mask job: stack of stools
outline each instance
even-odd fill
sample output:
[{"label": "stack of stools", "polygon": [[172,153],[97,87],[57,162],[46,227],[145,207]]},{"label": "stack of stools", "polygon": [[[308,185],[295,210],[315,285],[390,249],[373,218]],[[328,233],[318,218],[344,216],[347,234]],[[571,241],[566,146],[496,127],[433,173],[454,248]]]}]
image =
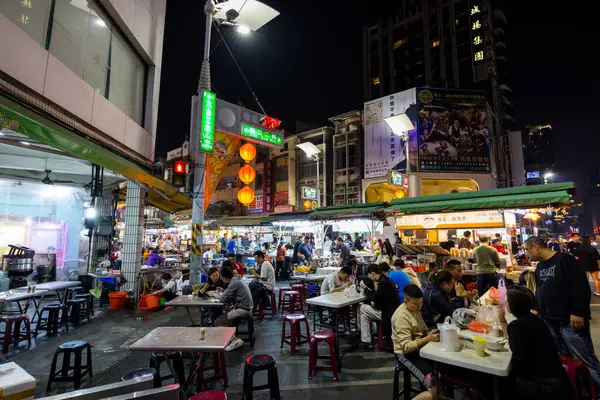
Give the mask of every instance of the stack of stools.
[{"label": "stack of stools", "polygon": [[139,368],[128,373],[121,377],[121,381],[125,381],[134,380],[139,378],[152,377],[153,381],[154,388],[161,387],[161,383],[160,379],[156,381],[156,375],[159,373],[153,368]]},{"label": "stack of stools", "polygon": [[70,309],[70,319],[74,326],[78,326],[81,322],[81,318],[87,318],[88,322],[90,321],[90,317],[89,304],[87,299],[83,298],[73,298],[67,301],[67,305]]},{"label": "stack of stools", "polygon": [[[68,333],[68,319],[67,306],[57,303],[55,304],[50,304],[46,305],[41,309],[34,334],[37,337],[39,330],[45,330],[48,336],[49,335],[58,333],[58,329],[63,326],[65,327]],[[48,313],[46,317],[44,317],[44,312]],[[60,315],[61,311],[63,315]]]},{"label": "stack of stools", "polygon": [[265,307],[263,303],[264,303],[262,297],[259,301],[258,308],[257,313],[258,311],[258,316],[261,321],[264,319],[264,311],[266,311],[270,310],[271,312],[271,319],[274,317],[277,312],[277,308],[275,295],[272,291],[270,294],[270,307]]},{"label": "stack of stools", "polygon": [[[92,367],[91,346],[86,340],[78,340],[61,344],[55,353],[52,363],[47,387],[47,391],[51,391],[51,386],[54,381],[58,382],[73,381],[75,390],[81,388],[81,378],[86,374],[92,375]],[[61,369],[57,372],[56,369],[59,354],[63,354],[63,360]],[[87,349],[87,361],[86,365],[82,365],[82,352]],[[74,354],[74,364],[70,365],[71,354]],[[73,375],[69,376],[69,371],[73,371]]]},{"label": "stack of stools", "polygon": [[297,291],[299,294],[300,303],[302,312],[304,312],[304,308],[305,294],[306,290],[303,284],[295,284],[291,286],[292,290],[293,291]]},{"label": "stack of stools", "polygon": [[227,396],[224,392],[216,390],[209,390],[207,391],[201,392],[194,395],[189,399],[191,400],[227,400]]},{"label": "stack of stools", "polygon": [[[226,369],[225,356],[224,352],[216,353],[209,353],[212,360],[211,364],[207,365],[205,361],[205,353],[197,353],[200,360],[200,365],[197,372],[196,381],[196,390],[201,390],[203,384],[206,388],[206,383],[223,380],[223,384],[225,388],[228,386],[228,378]],[[209,377],[205,377],[203,373],[207,371],[213,371],[213,375]]]},{"label": "stack of stools", "polygon": [[81,293],[73,295],[76,300],[77,299],[81,298],[86,299],[88,306],[88,310],[89,312],[93,317],[94,313],[94,297],[89,293]]},{"label": "stack of stools", "polygon": [[302,310],[303,312],[302,303],[300,297],[300,293],[296,291],[291,290],[284,292],[281,307],[280,305],[281,313],[282,317],[285,311],[291,314],[295,314],[297,309]]},{"label": "stack of stools", "polygon": [[[252,316],[251,314],[247,319],[235,319],[232,324],[237,328],[236,335],[241,338],[245,342],[249,342],[252,347],[254,346],[255,340],[254,326]],[[239,325],[244,322],[242,321],[246,321],[247,325],[247,331],[240,331]]]},{"label": "stack of stools", "polygon": [[[281,398],[279,388],[278,374],[275,359],[269,355],[255,355],[247,358],[245,364],[243,386],[243,398],[246,400],[253,400],[253,392],[259,390],[269,389],[270,393],[270,399],[280,400]],[[267,371],[268,375],[268,382],[266,385],[254,386],[253,381],[254,374],[260,371]]]},{"label": "stack of stools", "polygon": [[[26,315],[15,315],[13,316],[7,316],[0,318],[0,322],[5,322],[5,329],[2,338],[2,351],[5,355],[7,353],[11,344],[15,344],[17,347],[19,342],[26,340],[28,341],[28,345],[31,346],[30,318]],[[21,332],[21,323],[24,324],[25,331]]]},{"label": "stack of stools", "polygon": [[[154,377],[154,387],[159,387],[162,385],[162,381],[170,379],[175,379],[174,375],[160,376],[160,367],[163,362],[166,362],[165,356],[161,354],[152,353],[149,367],[154,369],[158,372]],[[185,381],[185,372],[184,367],[183,356],[181,352],[176,352],[168,355],[168,356],[172,363],[174,371],[177,375],[177,380],[182,386]]]},{"label": "stack of stools", "polygon": [[[334,380],[339,380],[338,373],[338,368],[337,357],[335,349],[335,337],[334,332],[323,330],[321,331],[314,332],[310,335],[309,366],[308,378],[312,379],[313,375],[313,371],[320,370],[329,371],[333,373]],[[319,357],[318,352],[318,342],[323,342],[329,344],[329,353],[330,365],[321,365],[316,362],[320,358],[327,358],[325,357]]]},{"label": "stack of stools", "polygon": [[[285,316],[282,323],[282,327],[281,348],[285,342],[291,346],[291,352],[293,355],[296,351],[296,346],[309,342],[310,334],[309,327],[307,317],[302,314],[291,314]],[[286,323],[290,323],[290,334],[288,337],[286,334]],[[305,336],[301,332],[301,323],[303,320],[305,327]]]}]

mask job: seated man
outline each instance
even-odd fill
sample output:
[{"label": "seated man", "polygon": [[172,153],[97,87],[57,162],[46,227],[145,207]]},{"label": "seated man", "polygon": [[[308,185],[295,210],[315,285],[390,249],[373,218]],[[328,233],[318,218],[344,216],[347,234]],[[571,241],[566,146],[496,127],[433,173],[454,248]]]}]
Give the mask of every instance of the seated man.
[{"label": "seated man", "polygon": [[360,285],[364,292],[365,296],[372,302],[372,305],[364,304],[360,305],[360,318],[361,340],[367,347],[372,347],[371,329],[373,321],[381,321],[383,333],[383,337],[389,337],[391,333],[391,318],[395,311],[400,305],[400,299],[394,283],[381,270],[379,265],[372,264],[367,267],[368,277],[374,282],[374,290],[372,290],[362,281]]},{"label": "seated man", "polygon": [[382,273],[387,275],[387,276],[393,283],[396,289],[398,294],[400,303],[403,303],[403,298],[404,288],[411,283],[410,279],[408,275],[402,271],[395,269],[391,269],[388,263],[384,262],[379,264],[379,267]]},{"label": "seated man", "polygon": [[[224,283],[228,285],[226,290],[222,294],[220,299],[224,306],[225,311],[214,323],[215,327],[224,326],[232,327],[235,320],[242,319],[247,319],[250,315],[253,305],[252,297],[248,287],[237,275],[234,279],[234,274],[230,267],[222,267],[220,271],[221,278]],[[242,339],[236,336],[225,349],[227,351],[235,350],[243,345]]]},{"label": "seated man", "polygon": [[275,286],[275,281],[276,281],[274,268],[270,262],[265,260],[265,254],[261,251],[256,251],[254,254],[260,275],[257,270],[253,268],[250,269],[251,274],[255,277],[261,279],[257,282],[251,282],[250,288],[253,300],[255,306],[258,306],[259,300],[263,298],[263,305],[267,305]]},{"label": "seated man", "polygon": [[349,280],[349,278],[352,273],[351,267],[342,267],[339,272],[334,272],[327,276],[324,280],[321,287],[321,295],[325,295],[328,294],[342,291],[348,287],[352,286],[352,281]]},{"label": "seated man", "polygon": [[462,281],[463,271],[463,267],[461,261],[456,259],[451,259],[446,263],[446,268],[454,278],[455,285],[449,295],[451,300],[455,304],[455,308],[468,307],[470,302],[472,302],[474,298],[477,294],[477,290],[469,291],[466,288],[466,284]]},{"label": "seated man", "polygon": [[[392,328],[392,338],[394,346],[394,352],[396,356],[396,362],[402,365],[411,371],[411,373],[420,383],[431,391],[433,387],[430,376],[433,372],[433,367],[428,361],[420,357],[419,350],[430,342],[439,342],[440,338],[439,331],[435,330],[430,332],[427,327],[422,317],[421,312],[423,304],[423,292],[416,285],[410,284],[404,288],[404,302],[394,313],[391,320]],[[425,400],[434,398],[430,392],[423,392],[413,399]]]},{"label": "seated man", "polygon": [[234,273],[240,276],[244,276],[245,272],[244,268],[241,263],[237,261],[237,257],[236,254],[230,253],[226,255],[228,259],[223,262],[222,266],[228,266],[232,269]]}]

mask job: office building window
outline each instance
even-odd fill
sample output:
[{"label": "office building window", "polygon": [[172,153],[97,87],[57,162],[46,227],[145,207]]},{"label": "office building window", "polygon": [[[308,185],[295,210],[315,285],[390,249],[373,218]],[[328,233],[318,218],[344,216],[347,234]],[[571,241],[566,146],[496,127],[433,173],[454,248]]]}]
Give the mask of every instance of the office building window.
[{"label": "office building window", "polygon": [[396,49],[402,46],[407,43],[407,39],[405,38],[403,39],[401,39],[394,42],[394,49]]},{"label": "office building window", "polygon": [[440,45],[440,40],[434,40],[432,43],[432,47],[436,47]]},{"label": "office building window", "polygon": [[45,48],[46,42],[52,0],[0,0],[0,13],[16,25],[38,43]]},{"label": "office building window", "polygon": [[376,77],[372,79],[373,85],[379,85],[380,83],[380,78],[378,77]]}]

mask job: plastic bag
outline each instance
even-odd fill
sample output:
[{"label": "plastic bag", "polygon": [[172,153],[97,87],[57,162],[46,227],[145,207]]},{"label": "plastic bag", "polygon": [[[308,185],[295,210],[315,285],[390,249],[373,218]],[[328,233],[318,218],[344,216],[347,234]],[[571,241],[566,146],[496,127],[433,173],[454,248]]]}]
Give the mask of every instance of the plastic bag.
[{"label": "plastic bag", "polygon": [[482,306],[477,316],[477,321],[478,321],[490,327],[495,325],[499,325],[498,318],[497,314],[491,306]]},{"label": "plastic bag", "polygon": [[489,327],[481,322],[477,320],[473,321],[467,325],[467,329],[473,332],[480,333],[489,333]]},{"label": "plastic bag", "polygon": [[356,285],[354,284],[352,284],[352,285],[345,289],[344,288],[344,293],[347,298],[355,298],[360,296],[356,289]]},{"label": "plastic bag", "polygon": [[447,351],[458,351],[460,348],[460,344],[458,340],[458,328],[454,323],[451,317],[447,316],[443,324],[436,324],[440,332],[440,341],[442,350]]},{"label": "plastic bag", "polygon": [[477,313],[473,310],[465,308],[459,308],[453,312],[452,319],[456,325],[460,329],[467,329],[468,324],[477,319]]}]

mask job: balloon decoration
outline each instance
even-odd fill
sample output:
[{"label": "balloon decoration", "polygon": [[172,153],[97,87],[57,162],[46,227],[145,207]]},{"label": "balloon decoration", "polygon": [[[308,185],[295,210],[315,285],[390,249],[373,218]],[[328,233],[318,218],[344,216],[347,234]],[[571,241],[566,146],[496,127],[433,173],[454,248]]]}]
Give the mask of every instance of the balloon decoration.
[{"label": "balloon decoration", "polygon": [[255,194],[253,190],[248,186],[244,186],[238,193],[238,199],[244,206],[248,206],[254,200],[255,196]]},{"label": "balloon decoration", "polygon": [[253,167],[249,164],[246,164],[239,170],[238,175],[239,179],[245,184],[248,184],[254,180],[256,176],[256,173]]},{"label": "balloon decoration", "polygon": [[244,206],[248,206],[255,198],[255,192],[247,185],[256,179],[256,170],[248,163],[255,158],[257,153],[256,147],[250,143],[246,143],[240,147],[240,157],[247,163],[241,167],[238,173],[238,176],[242,182],[246,184],[238,193],[238,199]]},{"label": "balloon decoration", "polygon": [[240,155],[242,159],[248,163],[249,162],[253,160],[256,156],[257,152],[256,148],[253,144],[246,142],[248,143],[246,143],[240,147]]}]

